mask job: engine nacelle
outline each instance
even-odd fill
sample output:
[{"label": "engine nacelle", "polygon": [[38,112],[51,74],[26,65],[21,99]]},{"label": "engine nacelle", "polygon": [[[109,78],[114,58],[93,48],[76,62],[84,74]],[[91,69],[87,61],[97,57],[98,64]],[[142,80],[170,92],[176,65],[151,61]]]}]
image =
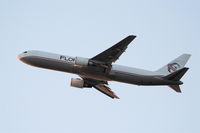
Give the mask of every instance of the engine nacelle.
[{"label": "engine nacelle", "polygon": [[74,87],[79,88],[83,88],[84,86],[84,80],[77,78],[72,78],[71,81],[71,86]]},{"label": "engine nacelle", "polygon": [[84,80],[77,78],[72,78],[71,81],[71,85],[72,87],[81,88],[92,88],[92,85],[84,82]]},{"label": "engine nacelle", "polygon": [[88,66],[89,60],[88,58],[78,57],[76,57],[75,60],[75,64],[81,66]]}]

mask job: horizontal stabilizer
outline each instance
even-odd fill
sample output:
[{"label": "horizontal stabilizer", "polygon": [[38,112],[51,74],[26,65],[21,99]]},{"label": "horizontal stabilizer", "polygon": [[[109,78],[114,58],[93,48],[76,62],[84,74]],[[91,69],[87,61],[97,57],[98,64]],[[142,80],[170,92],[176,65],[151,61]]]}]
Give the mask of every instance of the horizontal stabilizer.
[{"label": "horizontal stabilizer", "polygon": [[187,71],[189,68],[183,67],[185,68],[183,68],[172,73],[162,78],[169,80],[179,81]]},{"label": "horizontal stabilizer", "polygon": [[[183,67],[185,68],[183,68],[172,73],[162,78],[169,80],[178,81],[179,81],[187,71],[189,68]],[[181,90],[179,85],[169,85],[169,87],[173,89],[175,91],[181,93]]]},{"label": "horizontal stabilizer", "polygon": [[181,93],[181,90],[179,85],[170,85],[169,87],[176,91],[176,92]]}]

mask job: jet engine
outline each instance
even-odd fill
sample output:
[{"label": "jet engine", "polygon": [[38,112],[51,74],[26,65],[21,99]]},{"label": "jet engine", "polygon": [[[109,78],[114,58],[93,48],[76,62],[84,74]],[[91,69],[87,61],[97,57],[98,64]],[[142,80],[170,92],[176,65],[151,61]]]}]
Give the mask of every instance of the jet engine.
[{"label": "jet engine", "polygon": [[76,57],[75,62],[76,65],[81,66],[88,66],[89,62],[89,59],[87,58],[80,57]]},{"label": "jet engine", "polygon": [[72,78],[71,81],[71,85],[72,87],[81,88],[91,88],[92,86],[92,85],[84,82],[84,80],[77,78]]},{"label": "jet engine", "polygon": [[84,86],[84,80],[77,78],[72,78],[71,81],[71,86],[74,87],[79,88],[83,88]]}]

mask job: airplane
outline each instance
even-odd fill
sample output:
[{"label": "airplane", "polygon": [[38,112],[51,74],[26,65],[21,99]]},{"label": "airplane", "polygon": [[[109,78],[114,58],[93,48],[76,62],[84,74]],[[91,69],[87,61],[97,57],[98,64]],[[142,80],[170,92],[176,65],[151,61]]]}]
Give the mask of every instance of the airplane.
[{"label": "airplane", "polygon": [[159,69],[155,71],[151,71],[135,68],[119,65],[113,64],[122,54],[126,50],[128,46],[136,37],[135,35],[130,35],[125,38],[111,47],[99,54],[91,58],[75,57],[68,56],[64,55],[51,53],[40,51],[34,50],[26,51],[18,55],[17,58],[21,61],[27,64],[38,67],[48,69],[60,71],[79,75],[81,78],[71,78],[71,86],[79,88],[94,88],[103,93],[111,98],[119,99],[119,97],[109,88],[108,81],[114,81],[131,84],[138,85],[151,86],[156,85],[163,85],[168,86],[177,92],[181,92],[179,85],[184,84],[180,80],[189,68],[188,67],[184,67],[191,55],[189,54],[183,54]]}]

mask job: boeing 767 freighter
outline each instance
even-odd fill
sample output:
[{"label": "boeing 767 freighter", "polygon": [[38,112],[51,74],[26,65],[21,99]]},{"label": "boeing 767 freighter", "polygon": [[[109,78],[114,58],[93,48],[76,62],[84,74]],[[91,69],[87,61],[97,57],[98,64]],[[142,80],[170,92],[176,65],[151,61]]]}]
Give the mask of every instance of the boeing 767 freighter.
[{"label": "boeing 767 freighter", "polygon": [[108,87],[108,81],[115,81],[132,84],[139,85],[164,85],[168,86],[177,92],[181,92],[179,85],[184,84],[180,80],[189,68],[184,67],[186,63],[190,57],[190,54],[184,54],[175,59],[166,65],[162,67],[156,71],[150,71],[134,68],[113,64],[122,54],[127,48],[131,41],[137,37],[133,35],[130,35],[113,46],[99,54],[91,58],[76,57],[72,57],[64,55],[56,54],[45,52],[32,50],[30,51],[26,51],[19,55],[18,54],[18,58],[23,62],[30,65],[38,67],[60,71],[65,72],[76,74],[82,78],[71,78],[71,86],[79,88],[91,88],[93,87],[103,93],[112,98],[120,98]]}]

